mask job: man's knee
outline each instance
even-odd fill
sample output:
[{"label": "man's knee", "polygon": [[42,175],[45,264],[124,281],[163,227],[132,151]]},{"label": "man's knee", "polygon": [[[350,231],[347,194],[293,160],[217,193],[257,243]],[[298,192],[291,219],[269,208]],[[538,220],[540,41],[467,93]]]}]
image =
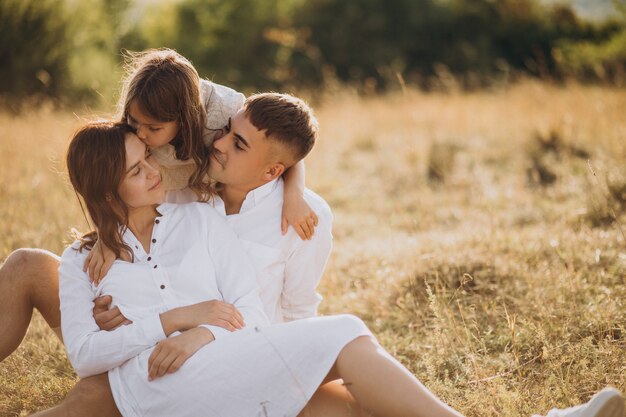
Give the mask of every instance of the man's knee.
[{"label": "man's knee", "polygon": [[83,416],[88,415],[92,416],[113,417],[121,416],[118,411],[113,398],[108,380],[108,374],[100,374],[80,380],[76,386],[70,392],[64,401],[64,405],[67,411],[70,416]]},{"label": "man's knee", "polygon": [[56,279],[60,258],[56,255],[48,251],[40,249],[25,248],[21,248],[12,252],[6,259],[1,268],[4,276],[17,281],[22,281],[31,277],[42,279]]}]

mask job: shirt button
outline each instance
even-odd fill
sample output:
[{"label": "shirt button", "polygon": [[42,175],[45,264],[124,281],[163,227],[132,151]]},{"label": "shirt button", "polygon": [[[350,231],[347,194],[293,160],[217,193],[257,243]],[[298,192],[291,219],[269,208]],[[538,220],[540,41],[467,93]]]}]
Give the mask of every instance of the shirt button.
[{"label": "shirt button", "polygon": [[151,261],[152,258],[149,256],[147,259],[147,261]]},{"label": "shirt button", "polygon": [[157,267],[157,265],[154,265],[153,269],[156,269]]},{"label": "shirt button", "polygon": [[163,289],[161,290],[165,289],[165,285],[161,284],[163,285],[160,285],[160,289]]},{"label": "shirt button", "polygon": [[157,218],[155,221],[156,224],[159,224],[160,222],[159,218],[158,220]]},{"label": "shirt button", "polygon": [[136,247],[134,248],[139,249],[139,246],[137,245],[134,246]]},{"label": "shirt button", "polygon": [[152,239],[152,243],[156,243],[156,239]]}]

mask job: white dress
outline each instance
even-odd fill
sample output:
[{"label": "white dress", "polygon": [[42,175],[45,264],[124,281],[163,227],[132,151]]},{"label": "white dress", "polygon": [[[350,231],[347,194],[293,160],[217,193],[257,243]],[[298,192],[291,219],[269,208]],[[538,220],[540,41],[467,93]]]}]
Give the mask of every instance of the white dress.
[{"label": "white dress", "polygon": [[[60,268],[60,293],[63,335],[70,360],[79,376],[84,377],[108,371],[111,388],[118,408],[125,417],[135,416],[290,417],[299,413],[325,377],[343,347],[357,337],[371,334],[357,317],[347,315],[299,320],[277,325],[269,325],[257,292],[254,268],[233,232],[218,213],[209,204],[193,203],[184,205],[164,204],[157,208],[161,215],[155,221],[150,252],[146,253],[130,231],[125,231],[124,240],[134,249],[135,263],[116,261],[105,279],[97,287],[92,284],[81,268],[88,251],[78,252],[75,244],[64,252]],[[158,314],[170,309],[211,299],[218,299],[235,304],[244,317],[246,328],[231,333],[221,328],[207,325],[217,339],[197,351],[177,372],[148,382],[147,362],[155,344],[165,338]],[[110,332],[100,331],[92,316],[93,299],[101,294],[111,295],[114,303],[133,323]]]}]

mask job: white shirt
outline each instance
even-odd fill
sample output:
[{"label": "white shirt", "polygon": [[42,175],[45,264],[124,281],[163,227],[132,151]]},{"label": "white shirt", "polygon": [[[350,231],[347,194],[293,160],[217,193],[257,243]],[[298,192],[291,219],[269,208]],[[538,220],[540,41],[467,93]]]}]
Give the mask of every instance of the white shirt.
[{"label": "white shirt", "polygon": [[[69,358],[78,375],[82,378],[116,368],[130,359],[137,360],[138,355],[166,338],[158,314],[174,308],[213,299],[221,300],[234,304],[243,315],[247,327],[267,324],[268,321],[259,298],[255,271],[248,255],[232,230],[214,208],[207,204],[197,203],[182,205],[165,203],[157,208],[162,215],[155,220],[150,251],[146,253],[142,246],[129,229],[122,237],[134,252],[134,264],[116,259],[105,279],[95,287],[81,268],[89,251],[78,252],[76,242],[64,252],[59,270],[62,331]],[[92,315],[93,299],[104,294],[111,295],[115,306],[134,323],[109,331],[100,331]],[[217,339],[227,336],[230,332],[220,327],[207,325]]]},{"label": "white shirt", "polygon": [[[239,213],[226,216],[224,202],[217,196],[211,202],[219,212],[226,217],[228,223],[233,229],[251,256],[256,268],[261,298],[270,321],[276,323],[311,317],[317,315],[317,308],[322,298],[316,291],[332,249],[332,213],[327,203],[318,195],[306,188],[304,196],[305,200],[317,214],[319,221],[312,240],[302,241],[293,228],[289,228],[287,234],[283,236],[281,232],[281,221],[284,187],[284,181],[280,178],[248,192]],[[174,202],[193,201],[195,194],[181,190],[167,193],[167,201]]]}]

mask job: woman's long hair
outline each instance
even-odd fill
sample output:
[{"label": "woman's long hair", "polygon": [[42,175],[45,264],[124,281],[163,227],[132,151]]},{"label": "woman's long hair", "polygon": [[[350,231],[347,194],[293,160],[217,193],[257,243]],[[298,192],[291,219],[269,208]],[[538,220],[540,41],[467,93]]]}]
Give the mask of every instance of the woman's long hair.
[{"label": "woman's long hair", "polygon": [[196,169],[188,184],[201,200],[206,200],[212,194],[212,185],[207,181],[210,150],[205,144],[203,138],[206,115],[200,96],[199,74],[188,60],[173,50],[165,48],[163,49],[153,49],[142,52],[125,52],[127,75],[123,83],[121,97],[118,106],[122,121],[127,122],[131,103],[135,102],[145,115],[162,122],[179,122],[179,130],[176,136],[171,142],[175,149],[177,159],[182,160],[194,159]]},{"label": "woman's long hair", "polygon": [[119,258],[122,252],[133,253],[128,245],[123,242],[122,236],[128,223],[128,209],[118,192],[119,187],[124,177],[126,169],[126,157],[125,138],[128,133],[132,133],[134,129],[126,124],[107,121],[92,122],[81,128],[75,133],[69,145],[66,158],[66,162],[70,180],[75,191],[83,200],[96,231],[89,232],[80,238],[81,242],[80,249],[86,248],[91,249],[95,243],[99,239]]}]

